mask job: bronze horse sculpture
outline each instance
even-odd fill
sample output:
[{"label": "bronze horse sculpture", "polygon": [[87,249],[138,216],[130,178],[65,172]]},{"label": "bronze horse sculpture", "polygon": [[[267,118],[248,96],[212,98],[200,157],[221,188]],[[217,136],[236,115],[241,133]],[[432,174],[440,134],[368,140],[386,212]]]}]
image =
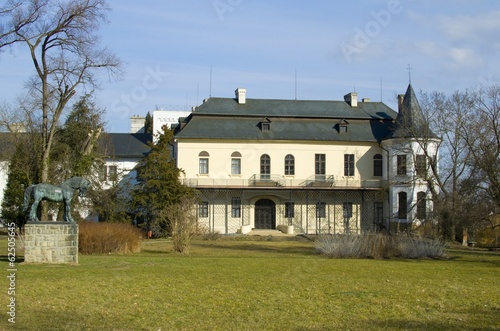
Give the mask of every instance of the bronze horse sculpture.
[{"label": "bronze horse sculpture", "polygon": [[86,192],[90,185],[89,181],[81,177],[74,177],[65,181],[59,186],[43,183],[31,185],[25,189],[24,196],[24,211],[28,210],[29,205],[31,198],[33,201],[29,214],[29,221],[39,221],[36,215],[38,206],[41,200],[46,200],[56,202],[64,202],[64,214],[63,219],[67,222],[75,222],[71,215],[70,204],[75,190],[79,190],[79,196],[83,196]]}]

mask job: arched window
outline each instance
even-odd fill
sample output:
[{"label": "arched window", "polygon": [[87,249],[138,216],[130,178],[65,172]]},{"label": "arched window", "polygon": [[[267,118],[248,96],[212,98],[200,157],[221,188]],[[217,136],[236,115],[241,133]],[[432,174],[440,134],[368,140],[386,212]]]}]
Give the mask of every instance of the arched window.
[{"label": "arched window", "polygon": [[417,219],[425,219],[426,217],[426,209],[427,211],[426,202],[426,193],[424,192],[418,192],[417,195]]},{"label": "arched window", "polygon": [[375,154],[373,158],[373,175],[376,176],[383,176],[383,160],[382,155],[378,154]]},{"label": "arched window", "polygon": [[407,211],[408,207],[407,203],[407,193],[405,192],[399,192],[398,195],[398,218],[401,219],[407,219]]},{"label": "arched window", "polygon": [[271,169],[271,159],[269,155],[265,154],[263,154],[260,159],[260,169],[261,179],[270,179]]},{"label": "arched window", "polygon": [[294,175],[295,173],[295,160],[293,155],[289,154],[285,156],[285,175]]},{"label": "arched window", "polygon": [[231,154],[231,174],[234,175],[240,175],[241,173],[241,153],[240,153],[236,151]]},{"label": "arched window", "polygon": [[205,151],[203,151],[199,153],[199,174],[208,174],[209,172],[209,153]]}]

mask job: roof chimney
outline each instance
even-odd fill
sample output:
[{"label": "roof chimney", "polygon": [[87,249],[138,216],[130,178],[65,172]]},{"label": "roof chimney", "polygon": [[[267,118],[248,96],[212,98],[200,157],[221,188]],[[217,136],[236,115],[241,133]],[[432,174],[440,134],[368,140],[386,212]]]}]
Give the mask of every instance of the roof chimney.
[{"label": "roof chimney", "polygon": [[344,100],[348,103],[349,103],[351,107],[357,107],[358,105],[358,95],[356,92],[352,92],[350,93],[349,93],[344,96]]},{"label": "roof chimney", "polygon": [[402,94],[399,94],[397,98],[398,102],[398,112],[401,112],[402,110],[403,103],[404,97],[406,95]]},{"label": "roof chimney", "polygon": [[237,88],[235,91],[235,93],[238,104],[245,104],[246,102],[246,89],[244,88]]},{"label": "roof chimney", "polygon": [[130,119],[131,126],[130,131],[130,133],[144,133],[145,131],[145,126],[144,128],[145,121],[145,117],[137,115],[133,115]]}]

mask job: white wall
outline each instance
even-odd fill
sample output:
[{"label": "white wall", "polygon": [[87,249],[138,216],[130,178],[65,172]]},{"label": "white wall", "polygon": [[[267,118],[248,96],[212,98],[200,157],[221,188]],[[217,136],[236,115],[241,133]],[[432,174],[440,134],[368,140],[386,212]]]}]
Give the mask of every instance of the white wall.
[{"label": "white wall", "polygon": [[2,209],[2,204],[4,197],[4,192],[7,186],[8,175],[9,169],[9,162],[7,161],[1,161],[0,164],[0,213]]},{"label": "white wall", "polygon": [[189,116],[191,113],[191,111],[185,111],[163,110],[154,110],[153,113],[153,134],[155,135],[162,131],[162,126],[167,125],[169,129],[173,125],[178,124],[180,118]]},{"label": "white wall", "polygon": [[[382,148],[387,149],[388,157],[388,179],[391,184],[389,188],[389,202],[390,216],[393,221],[402,222],[413,222],[417,226],[420,220],[416,219],[417,209],[416,211],[417,195],[420,192],[425,192],[427,197],[427,216],[432,211],[433,207],[431,198],[432,196],[425,179],[416,176],[415,167],[415,155],[422,155],[426,149],[429,155],[438,155],[439,140],[432,139],[419,141],[414,140],[412,141],[398,139],[387,140],[382,142]],[[408,203],[408,217],[405,219],[398,219],[398,192],[406,192]],[[407,176],[397,176],[397,155],[407,155]],[[432,175],[429,168],[429,162],[427,159],[428,174]]]}]

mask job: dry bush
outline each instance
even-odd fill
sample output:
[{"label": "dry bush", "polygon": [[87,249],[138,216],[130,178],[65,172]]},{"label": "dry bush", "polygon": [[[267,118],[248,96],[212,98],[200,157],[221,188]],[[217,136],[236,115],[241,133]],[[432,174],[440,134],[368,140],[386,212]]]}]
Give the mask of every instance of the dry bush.
[{"label": "dry bush", "polygon": [[167,212],[167,217],[170,223],[173,246],[174,252],[187,253],[191,240],[195,236],[200,234],[200,230],[197,225],[197,220],[194,209],[194,201],[191,199],[185,199],[177,204],[170,206]]},{"label": "dry bush", "polygon": [[423,258],[428,258],[445,257],[445,246],[442,242],[434,240],[420,238],[416,238],[400,237],[398,242],[399,246],[399,250],[401,253],[401,257],[406,258],[414,259]]},{"label": "dry bush", "polygon": [[216,241],[221,240],[224,236],[224,235],[217,231],[207,231],[209,230],[202,232],[201,235],[202,240],[211,241]]},{"label": "dry bush", "polygon": [[79,222],[79,252],[83,254],[97,254],[118,253],[123,254],[139,252],[141,248],[142,232],[137,228],[131,225],[122,223],[112,223],[102,222],[98,223],[92,222]]},{"label": "dry bush", "polygon": [[369,258],[382,259],[395,257],[416,259],[417,258],[428,258],[443,257],[445,254],[445,247],[443,243],[431,240],[401,236],[393,236],[382,234],[365,234],[361,235],[324,235],[319,237],[316,241],[316,250],[321,254],[329,257],[342,258]]}]

